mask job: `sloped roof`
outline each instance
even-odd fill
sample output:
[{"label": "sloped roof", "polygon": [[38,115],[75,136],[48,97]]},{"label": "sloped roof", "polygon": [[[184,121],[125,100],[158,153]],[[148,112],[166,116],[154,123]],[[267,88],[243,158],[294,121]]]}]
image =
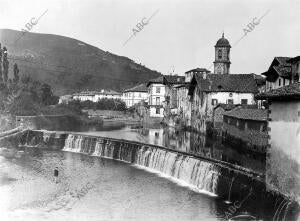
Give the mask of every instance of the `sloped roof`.
[{"label": "sloped roof", "polygon": [[297,56],[293,58],[287,60],[286,62],[291,63],[296,62],[300,60],[300,56]]},{"label": "sloped roof", "polygon": [[242,108],[238,107],[230,111],[225,112],[224,115],[225,116],[233,117],[235,118],[249,120],[263,121],[267,121],[267,110],[259,109],[254,109]]},{"label": "sloped roof", "polygon": [[215,109],[220,107],[221,108],[225,110],[226,111],[227,111],[231,110],[237,107],[237,105],[232,104],[228,104],[221,103],[217,104],[214,108]]},{"label": "sloped roof", "polygon": [[258,86],[264,85],[266,82],[266,78],[260,75],[254,74],[253,72],[253,76]]},{"label": "sloped roof", "polygon": [[149,85],[153,83],[157,83],[164,84],[165,80],[164,82],[164,77],[162,76],[159,77],[154,79],[150,79],[147,84],[146,86],[148,87]]},{"label": "sloped roof", "polygon": [[290,57],[275,57],[272,62],[269,68],[266,72],[265,72],[261,74],[267,76],[266,80],[273,82],[279,77],[277,76],[281,76],[281,77],[290,79],[292,74],[291,71],[292,71],[291,66],[291,64],[287,62],[292,58]]},{"label": "sloped roof", "polygon": [[181,84],[185,82],[185,78],[184,76],[172,75],[165,75],[161,76],[157,78],[149,80],[146,86],[148,87],[149,85],[153,83],[168,84]]},{"label": "sloped roof", "polygon": [[281,65],[288,65],[290,64],[286,62],[290,59],[292,58],[290,57],[277,57],[273,58],[276,59],[279,63]]},{"label": "sloped roof", "polygon": [[170,75],[166,75],[164,76],[167,82],[167,83],[172,84],[181,84],[185,82],[185,77],[183,76]]},{"label": "sloped roof", "polygon": [[197,72],[204,72],[209,73],[210,71],[205,68],[197,68],[190,70],[184,73]]},{"label": "sloped roof", "polygon": [[283,77],[284,78],[290,78],[291,76],[291,70],[292,72],[291,66],[290,66],[278,65],[280,66],[275,66],[273,67],[279,76]]},{"label": "sloped roof", "polygon": [[281,88],[271,90],[267,92],[261,93],[255,96],[256,99],[261,100],[269,99],[272,100],[291,99],[300,99],[300,82],[299,82],[297,83],[296,83],[281,87]]},{"label": "sloped roof", "polygon": [[124,92],[148,92],[148,90],[146,84],[142,84],[138,85],[134,87],[124,90]]},{"label": "sloped roof", "polygon": [[251,74],[221,74],[223,75],[217,74],[202,74],[196,73],[193,78],[191,84],[190,91],[189,89],[189,94],[191,94],[194,89],[194,85],[192,84],[197,84],[201,91],[208,92],[225,92],[248,93],[257,93],[258,91],[257,85],[253,75]]}]

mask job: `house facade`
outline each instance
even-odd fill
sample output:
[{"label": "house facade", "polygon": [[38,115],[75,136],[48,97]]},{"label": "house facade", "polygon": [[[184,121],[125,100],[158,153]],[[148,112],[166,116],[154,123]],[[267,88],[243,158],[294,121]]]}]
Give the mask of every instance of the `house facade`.
[{"label": "house facade", "polygon": [[152,117],[159,118],[163,119],[164,115],[164,106],[163,106],[165,101],[166,89],[165,80],[163,76],[158,77],[158,78],[150,80],[147,85],[149,97],[148,100],[149,112],[149,116]]},{"label": "house facade", "polygon": [[179,89],[185,82],[185,78],[184,76],[172,75],[164,75],[166,90],[166,97],[164,105],[164,121],[167,125],[172,127],[176,126],[176,124],[178,117],[179,113],[178,102]]},{"label": "house facade", "polygon": [[73,94],[72,96],[74,100],[85,101],[89,101],[96,102],[100,100],[105,98],[110,99],[120,99],[122,98],[122,94],[112,90],[106,90],[102,89],[101,91],[84,91],[77,93]]},{"label": "house facade", "polygon": [[[291,73],[296,73],[298,71],[299,74],[299,64],[296,59],[292,59],[291,57],[275,57],[272,62],[267,71],[261,74],[265,76],[266,76],[266,91],[271,91],[269,90],[275,89],[291,84],[291,83],[299,81],[299,75],[294,75]],[[292,63],[295,70],[292,72]]]},{"label": "house facade", "polygon": [[297,82],[292,84],[268,91],[269,92],[262,93],[256,96],[256,99],[267,100],[269,104],[269,120],[268,124],[269,136],[269,147],[267,151],[266,170],[266,180],[267,184],[270,188],[274,188],[300,202],[300,170],[299,172],[300,164],[300,83]]},{"label": "house facade", "polygon": [[191,125],[191,108],[190,95],[188,94],[189,88],[190,83],[195,73],[201,74],[210,73],[210,71],[204,68],[196,68],[185,72],[184,84],[183,82],[181,85],[176,85],[177,91],[177,100],[178,120],[176,123],[177,126],[187,129],[190,129]]},{"label": "house facade", "polygon": [[258,91],[256,83],[254,78],[252,74],[199,74],[195,73],[193,77],[190,85],[188,94],[190,95],[191,109],[191,129],[202,133],[206,133],[213,128],[213,124],[212,126],[213,119],[212,119],[214,107],[220,103],[231,105],[235,105],[239,104],[244,105],[251,105],[255,104],[254,96]]},{"label": "house facade", "polygon": [[141,84],[132,88],[124,90],[123,95],[122,93],[122,98],[125,103],[127,108],[131,107],[141,102],[142,101],[147,101],[148,103],[148,89],[146,85],[147,84]]}]

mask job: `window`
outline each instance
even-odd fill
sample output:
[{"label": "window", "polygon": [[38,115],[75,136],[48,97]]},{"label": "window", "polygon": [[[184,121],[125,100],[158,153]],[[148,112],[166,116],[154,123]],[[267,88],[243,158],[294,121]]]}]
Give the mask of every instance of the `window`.
[{"label": "window", "polygon": [[283,79],[283,86],[285,86],[285,79]]},{"label": "window", "polygon": [[212,104],[214,106],[218,104],[218,100],[216,99],[212,99],[211,105]]},{"label": "window", "polygon": [[160,105],[160,97],[156,97],[156,105]]},{"label": "window", "polygon": [[218,59],[222,59],[222,50],[220,48],[218,51]]},{"label": "window", "polygon": [[241,104],[243,105],[247,105],[248,101],[247,99],[241,99]]},{"label": "window", "polygon": [[156,93],[158,93],[159,95],[160,91],[160,87],[156,87]]},{"label": "window", "polygon": [[156,114],[160,114],[160,108],[156,108]]},{"label": "window", "polygon": [[232,104],[233,106],[234,102],[233,104],[233,99],[228,99],[227,102],[227,104]]},{"label": "window", "polygon": [[278,84],[280,87],[281,85],[281,79],[279,79]]}]

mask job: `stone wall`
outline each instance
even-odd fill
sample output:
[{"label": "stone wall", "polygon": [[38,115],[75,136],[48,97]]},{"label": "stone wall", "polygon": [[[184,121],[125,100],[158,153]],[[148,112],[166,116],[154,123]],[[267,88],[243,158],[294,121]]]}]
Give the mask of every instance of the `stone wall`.
[{"label": "stone wall", "polygon": [[[255,152],[264,153],[266,152],[266,148],[268,144],[268,136],[267,131],[253,130],[245,128],[246,129],[241,129],[236,125],[229,124],[224,122],[222,130],[222,136],[225,140],[226,141],[232,145],[239,148],[244,148]],[[258,126],[260,126],[259,122],[258,124],[257,122]]]}]

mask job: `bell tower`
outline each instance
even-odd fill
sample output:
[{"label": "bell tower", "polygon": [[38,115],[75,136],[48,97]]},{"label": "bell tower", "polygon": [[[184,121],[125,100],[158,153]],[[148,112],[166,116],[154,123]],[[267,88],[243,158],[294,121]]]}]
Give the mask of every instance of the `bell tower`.
[{"label": "bell tower", "polygon": [[225,37],[224,39],[224,34],[223,32],[222,37],[217,42],[215,46],[215,61],[213,62],[214,64],[214,74],[229,74],[230,72],[230,63],[231,65],[230,58],[230,49],[231,47],[229,42]]}]

